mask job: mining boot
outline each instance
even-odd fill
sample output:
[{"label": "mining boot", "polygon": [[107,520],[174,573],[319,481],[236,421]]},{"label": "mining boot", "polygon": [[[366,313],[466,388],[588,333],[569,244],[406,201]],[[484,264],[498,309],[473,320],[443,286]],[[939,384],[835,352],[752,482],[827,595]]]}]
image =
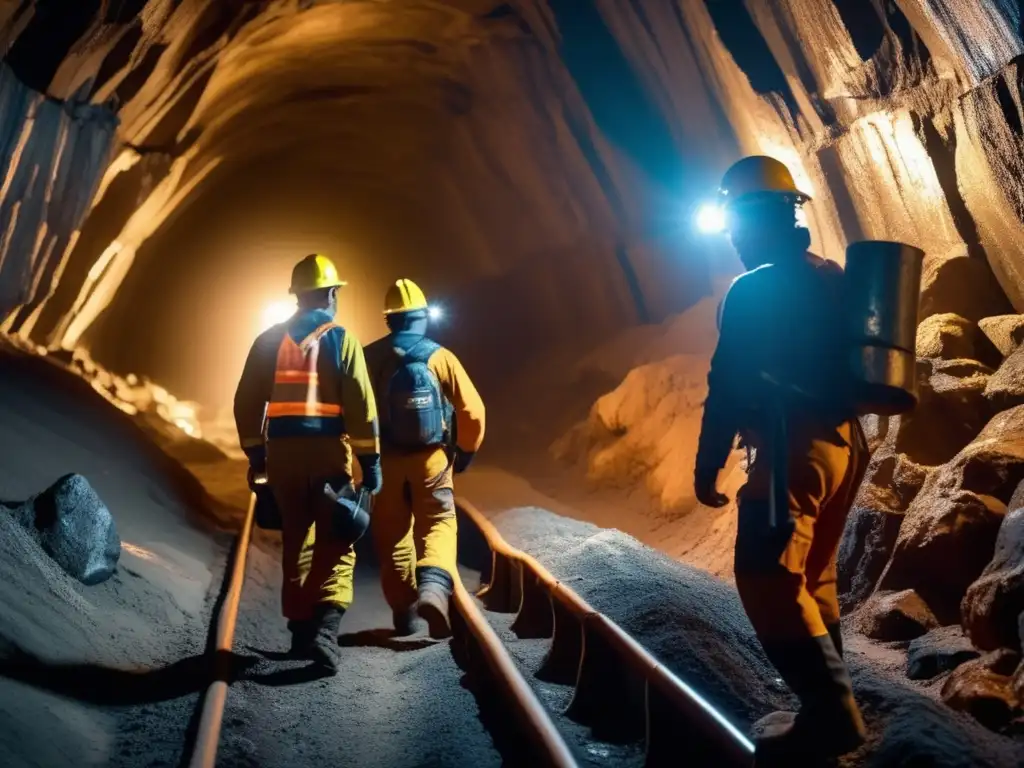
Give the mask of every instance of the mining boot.
[{"label": "mining boot", "polygon": [[292,635],[289,655],[296,658],[308,658],[316,635],[316,624],[311,618],[306,620],[288,620],[288,629]]},{"label": "mining boot", "polygon": [[793,766],[825,761],[854,751],[864,743],[865,727],[860,711],[854,699],[851,679],[830,635],[823,636],[781,646],[765,647],[767,655],[802,702],[800,712],[796,714],[779,712],[762,719],[755,728],[756,762],[757,766]]},{"label": "mining boot", "polygon": [[322,604],[317,607],[317,614],[315,620],[315,634],[309,648],[308,658],[323,671],[332,675],[337,672],[338,664],[338,639],[340,627],[340,623],[345,611],[339,607],[327,604]]},{"label": "mining boot", "polygon": [[449,618],[449,603],[454,587],[452,577],[443,569],[435,567],[420,567],[415,570],[418,586],[418,600],[416,606],[416,611],[419,617],[426,621],[432,638],[441,639],[452,636]]},{"label": "mining boot", "polygon": [[428,634],[429,628],[428,623],[418,615],[415,604],[409,608],[403,611],[393,611],[393,624],[395,632],[395,637],[402,638],[406,638]]}]

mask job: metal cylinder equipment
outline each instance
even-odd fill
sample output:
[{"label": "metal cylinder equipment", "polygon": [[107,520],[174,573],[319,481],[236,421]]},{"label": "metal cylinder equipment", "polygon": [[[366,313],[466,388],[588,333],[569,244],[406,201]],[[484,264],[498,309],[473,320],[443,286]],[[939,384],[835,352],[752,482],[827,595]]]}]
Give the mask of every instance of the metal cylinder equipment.
[{"label": "metal cylinder equipment", "polygon": [[848,245],[845,271],[848,289],[849,331],[852,344],[851,361],[858,411],[862,414],[894,415],[908,412],[917,405],[916,346],[920,284],[924,253],[918,248],[898,242],[878,241],[863,241]]}]

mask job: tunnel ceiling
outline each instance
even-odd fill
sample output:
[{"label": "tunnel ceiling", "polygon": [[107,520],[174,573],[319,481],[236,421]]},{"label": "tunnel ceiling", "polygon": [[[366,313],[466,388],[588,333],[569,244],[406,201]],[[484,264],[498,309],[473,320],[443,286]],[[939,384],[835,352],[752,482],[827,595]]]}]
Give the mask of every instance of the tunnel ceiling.
[{"label": "tunnel ceiling", "polygon": [[[516,360],[539,345],[599,340],[623,326],[680,311],[707,291],[705,246],[682,231],[686,213],[738,153],[764,153],[783,159],[815,197],[810,216],[817,250],[842,262],[845,243],[862,237],[908,240],[937,256],[958,251],[987,262],[1018,310],[1024,309],[1020,103],[1021,17],[1016,3],[939,0],[857,3],[840,0],[587,0],[327,2],[247,0],[0,1],[0,36],[7,51],[0,89],[4,107],[0,148],[7,178],[0,208],[0,320],[3,328],[51,346],[104,348],[122,367],[141,342],[134,318],[153,311],[154,296],[167,304],[187,304],[199,284],[175,276],[174,267],[208,277],[244,271],[238,264],[211,264],[233,249],[261,282],[284,279],[288,249],[324,244],[340,250],[359,289],[350,298],[364,315],[385,282],[406,271],[447,296],[473,324],[458,341],[470,356],[506,346]],[[244,231],[268,233],[262,251]],[[188,325],[172,311],[161,322]]]},{"label": "tunnel ceiling", "polygon": [[[655,179],[602,133],[558,52],[562,41],[552,10],[542,3],[452,2],[152,2],[121,8],[116,2],[61,17],[61,2],[40,3],[19,15],[6,10],[8,39],[15,41],[6,62],[19,80],[68,103],[83,101],[116,113],[119,125],[109,142],[111,166],[96,173],[89,214],[48,301],[23,307],[12,326],[51,345],[106,347],[122,366],[128,349],[140,343],[132,323],[158,287],[169,302],[190,294],[168,295],[166,258],[186,265],[190,250],[211,250],[182,232],[218,229],[212,210],[232,216],[222,197],[237,198],[234,208],[250,206],[264,223],[277,195],[284,211],[299,197],[336,205],[347,231],[326,242],[354,241],[352,259],[379,262],[363,287],[379,299],[385,282],[406,273],[445,293],[517,295],[519,301],[504,308],[508,323],[528,314],[523,323],[566,329],[579,317],[595,339],[631,322],[683,308],[706,291],[702,265],[676,271],[687,278],[667,302],[643,298],[628,250],[644,241],[645,220],[663,199],[678,203],[683,177]],[[312,249],[317,245],[296,230],[324,231],[305,209],[277,239]],[[249,271],[274,268],[278,280],[287,279],[286,265],[254,258]],[[385,229],[391,246],[375,253]],[[679,158],[668,156],[661,168],[678,165]]]}]

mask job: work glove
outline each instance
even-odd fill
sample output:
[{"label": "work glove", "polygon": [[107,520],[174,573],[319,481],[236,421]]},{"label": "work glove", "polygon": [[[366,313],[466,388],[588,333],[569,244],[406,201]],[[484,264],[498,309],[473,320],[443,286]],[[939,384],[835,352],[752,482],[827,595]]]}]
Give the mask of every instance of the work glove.
[{"label": "work glove", "polygon": [[695,474],[695,494],[698,500],[702,505],[712,508],[720,508],[726,506],[729,502],[729,498],[717,490],[718,469],[704,469],[698,468]]},{"label": "work glove", "polygon": [[255,491],[257,486],[256,479],[257,475],[265,475],[266,471],[266,449],[263,445],[244,449],[249,462],[249,467],[247,473],[247,483],[251,490]]},{"label": "work glove", "polygon": [[461,474],[469,467],[475,455],[473,452],[467,452],[458,447],[455,447],[454,454],[453,467],[455,474]]},{"label": "work glove", "polygon": [[359,455],[358,459],[362,472],[362,487],[374,495],[378,494],[382,488],[382,477],[381,460],[379,454]]}]

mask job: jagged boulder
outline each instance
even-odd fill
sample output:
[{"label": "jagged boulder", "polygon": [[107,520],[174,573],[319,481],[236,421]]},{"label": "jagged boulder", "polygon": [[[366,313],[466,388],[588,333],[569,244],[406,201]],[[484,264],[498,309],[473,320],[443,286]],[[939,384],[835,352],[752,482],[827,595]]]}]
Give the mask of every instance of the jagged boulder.
[{"label": "jagged boulder", "polygon": [[905,515],[890,563],[880,581],[881,588],[889,590],[915,589],[945,624],[959,621],[960,603],[968,588],[981,574],[992,558],[1000,525],[1006,512],[1006,504],[1024,477],[1024,405],[999,414],[988,423],[975,440],[961,451],[950,462],[932,471]]},{"label": "jagged boulder", "polygon": [[893,590],[912,588],[917,590],[946,624],[958,620],[960,603],[968,588],[980,575],[990,560],[1001,520],[1006,508],[998,499],[965,491],[947,497],[934,486],[922,491],[905,515],[887,568],[879,581],[881,588]]},{"label": "jagged boulder", "polygon": [[899,500],[901,510],[905,510],[910,504],[919,492],[927,479],[929,472],[927,468],[913,461],[904,454],[899,454],[896,458],[895,466],[893,470],[892,485],[893,490]]},{"label": "jagged boulder", "polygon": [[916,355],[921,358],[964,359],[974,359],[976,350],[975,337],[978,325],[955,313],[942,313],[928,316],[919,324],[916,341]]},{"label": "jagged boulder", "polygon": [[1024,346],[1011,353],[998,369],[989,379],[985,388],[984,393],[995,411],[1005,410],[1024,404]]},{"label": "jagged boulder", "polygon": [[981,653],[974,648],[959,626],[947,626],[932,630],[911,642],[908,648],[907,671],[908,678],[916,680],[927,680],[952,670],[966,662],[979,657]]},{"label": "jagged boulder", "polygon": [[1008,724],[1019,709],[1021,702],[1014,688],[1013,675],[1020,661],[1020,654],[1006,649],[1001,649],[964,663],[955,669],[943,686],[941,693],[943,701],[953,709],[969,713],[987,727],[997,730]]},{"label": "jagged boulder", "polygon": [[90,586],[104,582],[115,573],[120,554],[121,544],[112,515],[86,478],[75,473],[61,478],[44,492],[35,496],[12,510],[14,517],[38,542],[44,551],[68,574],[82,583]]},{"label": "jagged boulder", "polygon": [[881,416],[872,414],[860,417],[860,423],[864,432],[869,451],[873,454],[883,445],[892,427],[894,418],[889,416]]},{"label": "jagged boulder", "polygon": [[1012,309],[984,255],[970,256],[965,246],[961,246],[943,254],[930,254],[925,258],[922,271],[919,315],[922,319],[936,314],[953,313],[974,322],[991,315]]},{"label": "jagged boulder", "polygon": [[1008,357],[1024,343],[1024,315],[1015,314],[982,318],[978,324],[981,331],[1004,357]]},{"label": "jagged boulder", "polygon": [[891,556],[898,535],[903,514],[895,509],[899,503],[890,489],[867,482],[862,486],[848,518],[837,556],[838,586],[841,608],[848,611],[863,603],[872,593]]},{"label": "jagged boulder", "polygon": [[905,511],[923,485],[929,473],[929,468],[912,461],[906,454],[895,454],[880,450],[872,457],[860,494],[871,494],[871,501],[893,511]]},{"label": "jagged boulder", "polygon": [[989,419],[991,407],[984,394],[992,370],[977,361],[962,360],[918,359],[918,406],[910,413],[892,417],[880,422],[875,430],[876,456],[903,454],[916,464],[934,466],[944,463],[953,457],[977,435]]},{"label": "jagged boulder", "polygon": [[856,622],[863,633],[870,638],[883,641],[902,641],[913,640],[938,627],[939,622],[923,599],[912,589],[895,592],[880,592],[872,596],[859,611]]},{"label": "jagged boulder", "polygon": [[962,602],[962,622],[971,639],[977,647],[988,650],[1004,647],[1024,651],[1024,637],[1021,633],[1021,621],[1024,616],[1024,484],[1014,494],[1009,510],[1000,527],[992,560],[977,581],[970,586]]}]

